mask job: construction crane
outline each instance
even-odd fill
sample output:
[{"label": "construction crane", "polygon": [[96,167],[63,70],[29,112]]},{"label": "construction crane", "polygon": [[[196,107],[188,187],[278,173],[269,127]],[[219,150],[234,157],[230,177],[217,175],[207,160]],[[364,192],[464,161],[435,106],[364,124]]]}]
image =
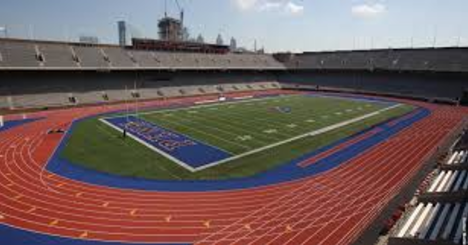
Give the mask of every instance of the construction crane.
[{"label": "construction crane", "polygon": [[[181,6],[178,0],[174,0],[179,11],[180,15],[180,20],[183,27],[184,19],[184,10]],[[167,17],[167,0],[165,0],[165,17]]]},{"label": "construction crane", "polygon": [[177,0],[175,0],[177,6],[180,13],[180,20],[183,28],[184,24],[184,10],[179,3],[179,1]]}]

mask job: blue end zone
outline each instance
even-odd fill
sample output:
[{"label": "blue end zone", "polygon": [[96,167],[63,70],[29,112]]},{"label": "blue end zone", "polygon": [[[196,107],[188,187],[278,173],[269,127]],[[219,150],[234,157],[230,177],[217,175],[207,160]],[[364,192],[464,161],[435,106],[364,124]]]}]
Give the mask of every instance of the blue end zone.
[{"label": "blue end zone", "polygon": [[179,133],[166,129],[144,120],[133,116],[127,117],[106,118],[104,120],[123,131],[125,128],[128,133],[151,146],[156,150],[164,153],[164,154],[173,158],[172,160],[176,159],[177,163],[185,167],[189,166],[190,168],[195,169],[222,160],[226,159],[232,156],[231,154],[223,150],[188,137]]},{"label": "blue end zone", "polygon": [[191,245],[189,244],[184,244],[147,243],[134,243],[112,242],[105,242],[86,240],[79,240],[68,238],[47,235],[18,229],[3,225],[0,225],[0,244],[11,245],[126,245],[130,244],[135,245]]}]

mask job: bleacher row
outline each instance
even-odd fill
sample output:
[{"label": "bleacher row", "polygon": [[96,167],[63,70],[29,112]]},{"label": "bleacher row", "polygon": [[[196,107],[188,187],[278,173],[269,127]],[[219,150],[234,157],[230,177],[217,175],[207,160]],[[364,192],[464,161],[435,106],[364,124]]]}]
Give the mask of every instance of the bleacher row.
[{"label": "bleacher row", "polygon": [[138,99],[142,100],[164,98],[203,95],[234,92],[253,91],[276,89],[281,88],[277,82],[256,82],[254,83],[223,84],[221,85],[200,85],[186,86],[150,88],[127,89],[99,91],[67,92],[46,93],[5,96],[0,96],[0,108],[8,108],[12,109],[23,108],[52,107],[66,106],[88,104],[96,104]]},{"label": "bleacher row", "polygon": [[437,176],[435,180],[432,184],[428,190],[428,192],[449,192],[468,191],[468,178],[466,170],[460,171],[455,170],[453,171],[441,171]]},{"label": "bleacher row", "polygon": [[211,54],[133,50],[111,45],[86,46],[76,43],[0,39],[0,69],[120,69],[182,69],[233,69],[266,70],[304,69],[321,70],[362,70],[415,71],[464,72],[468,72],[468,48],[383,49],[379,50],[317,52],[308,52],[300,54],[293,54],[279,58],[280,62],[271,55],[263,54]]},{"label": "bleacher row", "polygon": [[468,135],[465,133],[458,143],[458,148],[454,147],[455,150],[443,158],[438,167],[428,175],[421,185],[426,186],[426,191],[419,192],[417,199],[414,199],[413,208],[410,212],[403,216],[390,239],[389,245],[424,244],[463,244],[463,236],[464,222],[468,216],[468,172],[467,168],[468,162],[468,151],[460,147],[460,142],[466,141]]},{"label": "bleacher row", "polygon": [[457,165],[466,163],[468,159],[468,151],[455,151],[448,160],[447,165]]},{"label": "bleacher row", "polygon": [[439,239],[447,241],[451,241],[455,244],[462,244],[463,226],[462,217],[466,217],[468,214],[468,203],[458,203],[420,203],[413,211],[405,223],[405,224],[397,234],[397,238],[415,238],[424,240],[435,241]]},{"label": "bleacher row", "polygon": [[428,48],[420,49],[390,49],[374,50],[352,51],[316,52],[310,52],[288,56],[285,60],[286,67],[290,69],[308,69],[341,70],[373,70],[378,69],[382,70],[399,71],[411,70],[412,71],[429,71],[452,72],[468,72],[468,48]]},{"label": "bleacher row", "polygon": [[4,39],[0,39],[0,69],[103,69],[107,70],[118,69],[183,69],[259,69],[264,70],[272,69],[276,70],[285,68],[283,64],[275,60],[271,55],[255,54],[236,54],[232,53],[224,54],[209,54],[193,53],[171,52],[141,51],[129,49],[125,49],[118,46],[106,45],[86,46],[75,43],[47,42]]}]

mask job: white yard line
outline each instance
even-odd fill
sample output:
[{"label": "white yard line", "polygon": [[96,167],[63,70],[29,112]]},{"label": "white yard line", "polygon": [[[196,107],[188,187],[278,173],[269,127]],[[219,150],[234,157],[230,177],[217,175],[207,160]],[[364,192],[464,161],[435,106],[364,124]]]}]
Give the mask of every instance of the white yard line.
[{"label": "white yard line", "polygon": [[402,106],[402,104],[397,104],[390,107],[385,108],[368,114],[352,119],[328,126],[321,129],[306,133],[295,137],[266,146],[247,152],[216,162],[209,164],[196,168],[196,171],[198,171],[212,167],[223,163],[241,158],[250,155],[272,148],[278,146],[298,140],[307,137],[315,136],[334,130],[339,128],[374,116],[386,111]]},{"label": "white yard line", "polygon": [[[181,178],[178,176],[174,174],[165,168],[158,165],[156,166],[161,170],[165,171],[166,172],[173,177],[180,180]],[[114,136],[108,131],[103,127],[105,126],[98,125],[98,128],[110,137]],[[122,144],[127,147],[129,147],[131,146],[127,143],[123,141],[121,141]],[[112,128],[115,129],[117,128]],[[110,126],[109,124],[108,126]]]},{"label": "white yard line", "polygon": [[[196,128],[195,127],[191,127],[174,121],[169,121],[164,119],[161,121],[163,121],[167,124],[178,125],[182,127],[189,128],[192,130],[208,136],[225,142],[232,145],[235,145],[244,149],[250,149],[250,147],[229,140],[221,137]],[[219,150],[227,152],[233,155],[235,154],[227,150],[223,149],[220,148],[210,144],[205,141],[200,140],[196,140],[190,137],[186,134],[183,134],[176,131],[176,132],[185,136],[193,140],[193,141],[197,141],[201,142],[206,145],[219,149]],[[215,129],[221,132],[230,134],[234,136],[235,137],[239,135],[232,133],[218,129]],[[196,123],[193,124],[201,125],[202,124]],[[182,120],[187,121],[189,120],[182,119]]]},{"label": "white yard line", "polygon": [[[239,116],[226,116],[227,112],[223,112],[223,117],[217,117],[209,115],[203,114],[203,118],[202,116],[191,115],[191,117],[195,117],[198,121],[202,120],[203,121],[211,121],[210,117],[211,118],[216,120],[220,122],[224,122],[223,126],[231,128],[235,131],[245,133],[251,133],[257,135],[257,140],[264,144],[269,142],[278,140],[278,137],[272,138],[255,132],[253,133],[249,130],[243,130],[247,127],[252,124],[256,125],[255,121],[249,120],[249,123],[242,122],[243,118]],[[219,129],[220,128],[213,128],[216,130],[224,133],[234,135],[236,138],[239,134],[234,133]],[[287,137],[290,135],[279,133],[280,136]],[[190,121],[184,118],[179,117],[178,120]],[[194,121],[192,123],[199,125],[201,124]],[[271,126],[276,128],[281,127],[276,124],[276,126]],[[267,142],[259,138],[266,138]],[[227,119],[228,117],[236,120],[231,120]],[[230,115],[234,115],[232,112]],[[285,126],[282,123],[281,126]],[[246,121],[248,120],[243,120]]]},{"label": "white yard line", "polygon": [[[196,105],[180,108],[166,109],[153,111],[145,112],[139,112],[138,115],[147,115],[156,114],[174,111],[180,111],[196,109],[202,108],[217,107],[224,105],[246,103],[258,101],[270,100],[279,99],[277,98],[296,97],[301,95],[277,95],[270,97],[266,97],[236,101],[224,102],[217,103],[206,105]],[[122,115],[115,115],[117,116],[105,117],[102,118],[106,119],[110,119],[120,117],[122,117]],[[127,115],[135,115],[135,113],[131,113]]]},{"label": "white yard line", "polygon": [[[183,167],[192,172],[198,171],[196,169],[185,163],[168,154],[163,151],[139,138],[128,132],[127,131],[127,135],[131,138],[147,147],[152,150],[162,155],[167,158]],[[102,118],[101,117],[100,121],[114,129],[122,133],[123,133],[123,130]]]}]

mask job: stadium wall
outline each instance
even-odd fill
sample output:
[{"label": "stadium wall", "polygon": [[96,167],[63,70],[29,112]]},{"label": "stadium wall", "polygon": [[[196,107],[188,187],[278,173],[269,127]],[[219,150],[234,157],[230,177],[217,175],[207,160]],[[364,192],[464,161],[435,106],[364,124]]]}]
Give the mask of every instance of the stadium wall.
[{"label": "stadium wall", "polygon": [[64,93],[81,91],[122,90],[126,86],[131,90],[134,86],[136,80],[138,88],[199,85],[208,85],[246,83],[262,82],[269,81],[275,81],[276,77],[271,73],[259,71],[245,72],[237,71],[233,72],[227,71],[222,72],[218,71],[160,71],[140,71],[136,72],[124,71],[113,72],[105,71],[0,71],[0,96],[59,92],[64,92]]},{"label": "stadium wall", "polygon": [[238,71],[234,72],[226,71],[120,71],[10,71],[0,72],[0,111],[6,111],[14,109],[28,110],[33,108],[40,109],[47,109],[53,107],[63,107],[107,103],[114,103],[137,98],[143,100],[160,99],[177,97],[194,96],[234,92],[274,89],[280,89],[275,76],[270,73],[258,71]]},{"label": "stadium wall", "polygon": [[462,97],[463,93],[468,87],[468,74],[462,73],[442,73],[420,72],[400,72],[378,71],[330,71],[310,70],[306,71],[302,70],[291,70],[287,72],[277,73],[278,81],[287,85],[293,84],[314,86],[318,89],[323,88],[329,88],[344,89],[360,91],[370,91],[378,93],[390,93],[416,97],[424,97],[430,100],[435,100],[439,99],[457,101]]}]

